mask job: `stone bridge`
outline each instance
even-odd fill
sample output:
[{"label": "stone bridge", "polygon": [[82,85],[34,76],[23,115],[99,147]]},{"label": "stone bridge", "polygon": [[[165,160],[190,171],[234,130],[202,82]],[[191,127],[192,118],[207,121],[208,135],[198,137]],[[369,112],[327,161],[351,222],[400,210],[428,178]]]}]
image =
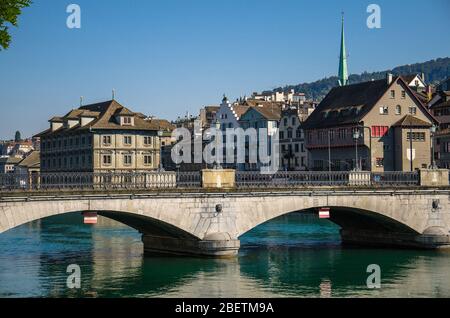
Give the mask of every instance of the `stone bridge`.
[{"label": "stone bridge", "polygon": [[339,188],[335,189],[272,190],[218,191],[160,191],[128,194],[112,193],[107,194],[67,193],[42,194],[36,193],[0,194],[0,233],[35,220],[66,213],[91,211],[125,224],[141,232],[145,251],[151,253],[189,254],[220,257],[236,255],[240,246],[239,239],[242,235],[259,225],[277,217],[290,213],[300,211],[317,212],[318,208],[327,207],[331,208],[330,219],[341,227],[342,243],[366,245],[424,248],[441,248],[450,247],[450,193],[447,188],[423,189],[346,189]]}]

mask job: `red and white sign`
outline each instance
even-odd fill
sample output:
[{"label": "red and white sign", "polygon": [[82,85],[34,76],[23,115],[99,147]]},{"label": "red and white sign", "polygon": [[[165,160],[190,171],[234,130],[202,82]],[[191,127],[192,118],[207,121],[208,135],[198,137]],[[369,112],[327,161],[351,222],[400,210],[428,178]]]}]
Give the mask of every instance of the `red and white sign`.
[{"label": "red and white sign", "polygon": [[330,208],[320,208],[319,211],[319,218],[322,219],[326,219],[330,218]]},{"label": "red and white sign", "polygon": [[95,212],[85,212],[84,214],[83,212],[84,220],[84,224],[97,224],[97,213]]}]

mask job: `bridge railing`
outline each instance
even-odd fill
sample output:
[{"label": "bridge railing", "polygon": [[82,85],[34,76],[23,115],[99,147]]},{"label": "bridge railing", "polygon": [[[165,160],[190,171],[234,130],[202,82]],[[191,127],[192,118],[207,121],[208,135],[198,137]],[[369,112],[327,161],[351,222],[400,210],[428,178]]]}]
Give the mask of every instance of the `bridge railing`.
[{"label": "bridge railing", "polygon": [[137,172],[129,173],[125,172],[103,173],[79,172],[80,173],[66,172],[57,172],[53,173],[40,173],[24,174],[12,173],[0,174],[0,191],[17,190],[57,190],[96,189],[100,190],[153,189],[160,189],[192,187],[200,187],[201,183],[200,172],[182,172],[178,173],[174,172]]},{"label": "bridge railing", "polygon": [[391,186],[403,186],[407,185],[410,186],[415,185],[419,185],[420,183],[419,173],[416,171],[414,172],[381,172],[377,173],[373,172],[371,174],[371,184],[375,186],[384,186],[382,185]]},{"label": "bridge railing", "polygon": [[246,172],[241,171],[236,173],[236,184],[238,188],[279,187],[317,186],[344,186],[349,184],[349,172],[310,172],[298,171],[278,172],[274,174],[262,174],[258,172]]},{"label": "bridge railing", "polygon": [[[100,190],[153,189],[188,188],[202,188],[202,174],[200,170],[193,172],[131,172],[96,173],[86,172],[75,173],[71,172],[39,173],[24,174],[12,173],[0,174],[0,191],[17,190],[33,190],[96,189]],[[419,172],[373,172],[359,171],[329,172],[283,171],[272,174],[263,174],[259,172],[237,171],[235,177],[235,184],[237,188],[295,188],[321,186],[344,186],[353,187],[362,186],[379,187],[388,186],[392,187],[399,186],[415,186],[420,185]]]}]

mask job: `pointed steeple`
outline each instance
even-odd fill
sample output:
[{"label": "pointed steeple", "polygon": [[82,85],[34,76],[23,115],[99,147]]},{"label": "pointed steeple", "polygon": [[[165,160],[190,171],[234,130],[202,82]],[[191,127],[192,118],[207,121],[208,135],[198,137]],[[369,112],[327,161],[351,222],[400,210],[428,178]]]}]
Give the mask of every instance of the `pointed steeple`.
[{"label": "pointed steeple", "polygon": [[338,75],[339,79],[339,84],[340,86],[344,86],[348,84],[348,73],[347,58],[347,54],[345,44],[344,22],[344,13],[342,13],[342,20],[341,41],[340,58],[339,67],[339,71]]}]

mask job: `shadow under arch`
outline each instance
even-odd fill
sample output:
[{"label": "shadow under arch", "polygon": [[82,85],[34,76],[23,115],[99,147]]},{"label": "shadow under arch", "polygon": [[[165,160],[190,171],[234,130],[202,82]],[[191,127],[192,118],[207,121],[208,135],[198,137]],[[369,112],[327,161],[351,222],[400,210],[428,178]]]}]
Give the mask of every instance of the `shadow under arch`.
[{"label": "shadow under arch", "polygon": [[[407,225],[397,220],[379,213],[367,210],[357,208],[337,206],[329,206],[330,210],[330,216],[329,220],[337,225],[341,228],[341,236],[343,244],[347,243],[358,244],[358,241],[350,238],[350,236],[356,233],[365,233],[372,236],[380,237],[387,236],[394,234],[397,236],[415,237],[421,234]],[[321,207],[315,207],[281,213],[250,228],[238,236],[241,238],[255,228],[284,216],[295,213],[314,213],[318,214],[318,209]],[[373,241],[373,245],[379,245],[377,240]],[[372,242],[364,241],[364,245],[370,244]]]},{"label": "shadow under arch", "polygon": [[17,225],[5,231],[4,233],[8,232],[26,224],[33,222],[50,218],[56,216],[75,214],[77,213],[82,214],[86,212],[95,212],[100,216],[113,220],[130,227],[136,230],[142,234],[180,239],[188,239],[197,241],[201,239],[184,230],[168,223],[151,217],[130,212],[122,211],[102,211],[97,209],[92,211],[86,210],[81,211],[77,210],[69,210],[59,213],[38,218],[31,219],[26,222]]}]

